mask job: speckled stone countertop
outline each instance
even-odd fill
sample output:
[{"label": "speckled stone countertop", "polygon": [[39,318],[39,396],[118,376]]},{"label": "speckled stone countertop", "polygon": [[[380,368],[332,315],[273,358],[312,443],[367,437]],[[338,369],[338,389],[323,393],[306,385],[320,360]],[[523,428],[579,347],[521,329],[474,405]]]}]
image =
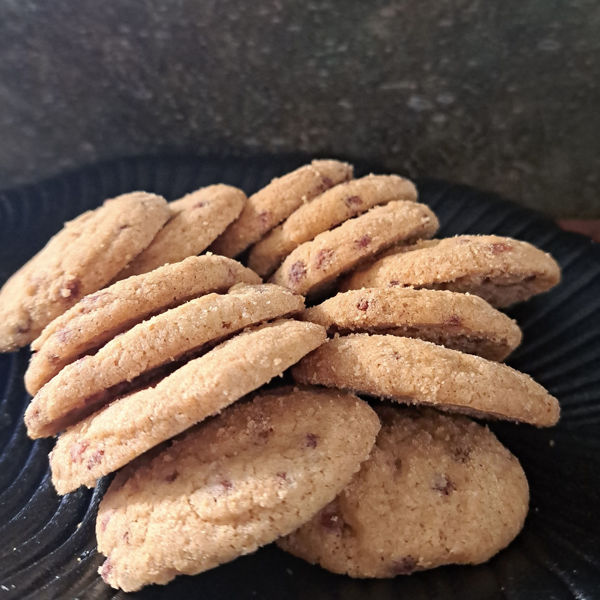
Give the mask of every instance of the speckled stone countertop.
[{"label": "speckled stone countertop", "polygon": [[494,191],[555,216],[600,217],[600,4],[597,0],[493,2],[480,0],[358,1],[224,0],[57,0],[49,1],[1,0],[0,13],[0,189],[40,179],[63,170],[107,158],[162,152],[237,154],[295,152],[363,159],[399,173],[444,178]]}]

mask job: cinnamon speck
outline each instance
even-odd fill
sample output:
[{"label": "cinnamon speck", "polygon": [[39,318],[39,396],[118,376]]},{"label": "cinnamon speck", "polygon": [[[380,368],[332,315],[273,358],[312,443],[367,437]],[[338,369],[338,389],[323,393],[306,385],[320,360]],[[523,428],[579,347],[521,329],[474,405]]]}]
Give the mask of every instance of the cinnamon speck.
[{"label": "cinnamon speck", "polygon": [[451,454],[453,459],[458,462],[465,463],[469,462],[470,455],[472,450],[468,447],[459,446],[453,449]]},{"label": "cinnamon speck", "polygon": [[413,573],[417,565],[417,561],[413,556],[408,555],[393,562],[392,566],[391,571],[392,576],[399,575],[407,575]]},{"label": "cinnamon speck", "polygon": [[300,282],[306,275],[306,264],[302,261],[297,261],[291,265],[288,272],[288,279],[292,284],[296,284]]},{"label": "cinnamon speck", "polygon": [[445,496],[449,496],[457,488],[454,484],[446,475],[442,474],[436,474],[433,481],[432,485],[432,489],[439,492]]},{"label": "cinnamon speck", "polygon": [[306,447],[312,448],[316,448],[318,443],[318,436],[312,433],[307,433],[306,436]]},{"label": "cinnamon speck", "polygon": [[352,207],[359,206],[363,204],[361,197],[357,195],[351,195],[353,196],[346,197],[344,201],[347,206]]},{"label": "cinnamon speck", "polygon": [[361,299],[356,305],[357,309],[362,311],[366,311],[369,307],[369,301],[366,299]]},{"label": "cinnamon speck", "polygon": [[344,524],[344,522],[341,516],[332,505],[322,510],[319,518],[319,522],[322,527],[327,530],[332,531],[342,531]]},{"label": "cinnamon speck", "polygon": [[63,298],[69,298],[78,297],[81,283],[78,278],[73,278],[66,281],[63,286],[61,290],[61,294]]},{"label": "cinnamon speck", "polygon": [[358,239],[354,241],[356,248],[361,249],[368,247],[372,240],[371,236],[365,234]]},{"label": "cinnamon speck", "polygon": [[489,245],[489,248],[494,255],[497,255],[506,252],[513,250],[513,245],[503,242],[497,242]]},{"label": "cinnamon speck", "polygon": [[82,456],[85,451],[89,445],[87,441],[80,441],[82,442],[77,442],[72,445],[70,449],[70,457],[73,462],[79,462],[82,460]]},{"label": "cinnamon speck", "polygon": [[444,325],[451,327],[460,327],[462,324],[462,319],[457,315],[452,315],[444,321]]},{"label": "cinnamon speck", "polygon": [[260,227],[261,232],[265,232],[269,229],[270,221],[270,212],[268,211],[261,211],[258,215],[259,229]]},{"label": "cinnamon speck", "polygon": [[103,564],[100,570],[100,574],[103,580],[107,583],[108,583],[108,579],[111,573],[113,568],[111,563],[110,558],[107,558]]},{"label": "cinnamon speck", "polygon": [[172,471],[172,472],[165,476],[164,480],[170,483],[174,482],[177,478],[178,478],[179,474],[177,470]]},{"label": "cinnamon speck", "polygon": [[59,330],[56,334],[57,339],[61,343],[66,343],[72,335],[72,331],[70,329],[64,328]]},{"label": "cinnamon speck", "polygon": [[100,463],[104,454],[104,450],[100,449],[98,449],[92,454],[88,460],[86,465],[88,470],[90,470],[95,466]]},{"label": "cinnamon speck", "polygon": [[108,524],[112,516],[112,511],[113,510],[109,511],[103,515],[100,521],[100,529],[102,532],[105,531]]},{"label": "cinnamon speck", "polygon": [[325,248],[318,251],[315,260],[315,269],[323,269],[331,263],[333,256],[335,252],[334,250],[329,248]]}]

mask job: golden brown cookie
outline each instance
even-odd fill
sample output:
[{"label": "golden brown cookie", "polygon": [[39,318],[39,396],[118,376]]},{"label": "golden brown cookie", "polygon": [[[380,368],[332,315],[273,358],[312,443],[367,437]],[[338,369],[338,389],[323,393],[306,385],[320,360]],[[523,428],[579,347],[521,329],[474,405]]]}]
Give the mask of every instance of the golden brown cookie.
[{"label": "golden brown cookie", "polygon": [[248,257],[248,266],[262,277],[268,277],[280,265],[284,258],[302,243],[312,240],[315,236],[340,224],[350,218],[363,213],[375,206],[395,200],[416,201],[417,193],[414,183],[396,175],[372,175],[342,183],[324,192],[313,200],[302,205],[291,214],[286,220],[253,246]]},{"label": "golden brown cookie", "polygon": [[288,287],[294,291],[305,295],[318,293],[323,286],[333,281],[341,274],[350,270],[360,262],[395,244],[413,242],[417,239],[431,236],[437,231],[438,221],[433,212],[425,205],[408,201],[393,201],[383,206],[379,206],[360,216],[350,219],[335,229],[319,234],[311,241],[301,244],[289,255],[273,275],[269,281]]},{"label": "golden brown cookie", "polygon": [[299,382],[339,388],[409,404],[430,405],[442,410],[459,412],[483,418],[495,418],[528,423],[541,427],[553,426],[558,421],[560,413],[558,401],[530,377],[507,366],[421,340],[385,335],[354,334],[331,339],[302,360],[292,371],[294,379]]},{"label": "golden brown cookie", "polygon": [[389,578],[447,564],[478,564],[486,561],[509,544],[521,530],[528,510],[529,492],[527,480],[518,460],[496,438],[489,430],[465,417],[451,416],[428,411],[382,407],[376,410],[383,423],[370,458],[364,462],[359,472],[337,498],[294,533],[278,541],[280,547],[312,563],[317,563],[331,571],[357,577]]},{"label": "golden brown cookie", "polygon": [[274,180],[249,198],[240,215],[212,245],[210,249],[215,253],[231,257],[238,255],[286,218],[303,203],[308,201],[337,184],[352,178],[353,170],[352,165],[334,160],[313,160],[309,165],[305,165],[294,171]]},{"label": "golden brown cookie", "polygon": [[53,482],[59,494],[67,493],[82,485],[92,487],[97,479],[116,470],[151,448],[214,414],[277,376],[325,340],[324,330],[320,326],[289,320],[281,320],[245,332],[218,346],[203,356],[189,362],[156,385],[116,400],[97,413],[70,428],[60,436],[50,458]]},{"label": "golden brown cookie", "polygon": [[109,282],[128,262],[148,245],[169,217],[169,212],[166,201],[160,196],[143,192],[132,192],[104,202],[99,208],[84,213],[68,223],[47,243],[45,247],[9,278],[0,291],[0,352],[11,351],[25,345],[37,337],[48,323],[71,307],[83,296],[99,289]]},{"label": "golden brown cookie", "polygon": [[386,334],[422,339],[492,360],[502,361],[521,343],[522,333],[516,322],[492,307],[478,296],[447,291],[405,288],[368,288],[340,293],[318,305],[307,309],[299,317],[326,326],[330,335],[337,333],[344,334],[358,332]]},{"label": "golden brown cookie", "polygon": [[368,405],[353,395],[327,391],[284,389],[256,397],[252,402],[241,403],[228,409],[220,416],[194,429],[153,456],[144,456],[116,476],[100,505],[96,529],[99,551],[109,556],[99,571],[106,582],[116,588],[133,591],[151,583],[165,584],[179,574],[196,574],[249,553],[296,528],[334,498],[349,481],[368,455],[379,429],[379,421]]},{"label": "golden brown cookie", "polygon": [[26,410],[25,419],[29,437],[36,438],[54,435],[86,414],[115,397],[115,387],[203,347],[250,325],[297,312],[304,307],[303,298],[282,287],[268,284],[254,286],[239,284],[223,295],[209,294],[190,301],[151,318],[114,338],[93,355],[87,355],[68,365],[39,390]]},{"label": "golden brown cookie", "polygon": [[526,242],[492,235],[463,235],[450,238],[420,242],[411,247],[400,249],[351,274],[340,286],[340,290],[356,289],[366,287],[411,286],[417,288],[445,289],[461,292],[468,292],[481,296],[494,306],[503,307],[522,301],[550,289],[560,281],[560,267],[551,256]]},{"label": "golden brown cookie", "polygon": [[151,272],[120,281],[96,293],[84,297],[75,305],[44,328],[40,336],[30,344],[36,352],[32,355],[25,377],[25,384],[28,392],[33,395],[65,366],[91,350],[98,348],[113,337],[150,316],[199,296],[212,292],[224,292],[238,282],[253,284],[260,283],[260,278],[253,272],[232,259],[213,255],[205,255],[200,257],[190,257],[178,263],[163,266]]},{"label": "golden brown cookie", "polygon": [[242,190],[228,185],[218,184],[199,189],[169,204],[172,216],[147,248],[140,254],[122,271],[117,275],[116,280],[147,272],[166,263],[175,263],[188,257],[200,254],[238,217],[246,201],[246,196]]}]

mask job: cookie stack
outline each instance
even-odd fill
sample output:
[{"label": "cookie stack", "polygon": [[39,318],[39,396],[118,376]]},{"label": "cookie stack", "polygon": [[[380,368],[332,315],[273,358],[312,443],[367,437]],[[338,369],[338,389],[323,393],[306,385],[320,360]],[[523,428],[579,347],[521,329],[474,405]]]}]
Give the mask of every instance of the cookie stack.
[{"label": "cookie stack", "polygon": [[[108,584],[130,592],[150,583],[166,583],[179,573],[196,574],[276,540],[281,548],[332,571],[358,577],[391,577],[448,563],[482,563],[508,544],[522,528],[528,506],[529,486],[517,459],[483,426],[463,415],[549,426],[559,420],[559,403],[531,378],[500,363],[521,343],[520,327],[497,308],[520,302],[557,284],[561,274],[553,258],[527,243],[496,236],[462,236],[434,241],[439,221],[428,207],[418,202],[414,184],[395,175],[372,175],[354,180],[350,164],[321,159],[275,180],[248,199],[241,190],[220,184],[204,188],[172,203],[142,191],[122,196],[70,223],[0,290],[0,350],[12,350],[31,341],[34,352],[24,381],[33,398],[24,417],[31,438],[60,435],[50,456],[53,483],[60,495],[96,483],[100,477],[119,471],[101,504],[97,524],[98,547],[107,557],[100,574]],[[285,371],[287,385],[262,388]]]},{"label": "cookie stack", "polygon": [[[284,288],[271,284],[237,283],[224,294],[204,293],[194,281],[205,277],[220,287],[227,284],[231,272],[241,279],[251,279],[256,276],[234,261],[221,256],[190,257],[181,263],[164,266],[148,274],[131,277],[105,289],[97,304],[91,295],[62,316],[57,330],[49,333],[32,359],[26,378],[31,392],[35,394],[25,413],[25,421],[30,438],[53,436],[63,431],[50,457],[54,485],[59,493],[67,493],[82,485],[94,486],[98,478],[114,471],[149,449],[192,426],[269,381],[323,342],[325,335],[322,326],[283,318],[301,311],[305,299]],[[145,298],[164,294],[153,294],[149,281],[161,275],[166,282],[173,282],[173,269],[184,270],[192,274],[191,282],[196,293],[203,294],[142,321],[143,316],[156,310],[157,304],[140,306],[139,313],[129,312],[125,330],[88,354],[95,344],[94,331],[122,330],[122,324],[114,319],[113,306],[132,302],[132,286]],[[214,265],[229,268],[220,282],[206,274]],[[65,366],[53,376],[52,356],[57,356]],[[65,337],[76,344],[59,347],[60,339]]]}]

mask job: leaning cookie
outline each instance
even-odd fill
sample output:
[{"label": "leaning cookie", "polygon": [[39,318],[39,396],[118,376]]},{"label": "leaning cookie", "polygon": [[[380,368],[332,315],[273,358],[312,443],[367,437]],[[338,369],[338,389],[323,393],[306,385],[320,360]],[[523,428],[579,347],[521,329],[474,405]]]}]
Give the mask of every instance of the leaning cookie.
[{"label": "leaning cookie", "polygon": [[330,339],[293,368],[292,373],[295,381],[345,389],[403,403],[430,406],[443,410],[468,414],[483,418],[503,419],[531,424],[540,427],[552,426],[558,421],[560,414],[559,402],[530,377],[507,366],[421,340],[386,335],[351,334],[347,336]]},{"label": "leaning cookie", "polygon": [[168,203],[173,216],[159,232],[149,246],[141,253],[115,278],[120,279],[147,272],[167,263],[175,263],[188,257],[200,254],[225,230],[228,225],[238,217],[246,201],[245,193],[238,188],[222,184],[216,184],[195,191],[178,200]]},{"label": "leaning cookie", "polygon": [[199,296],[214,292],[224,292],[236,283],[260,284],[260,277],[234,260],[222,256],[206,255],[199,257],[190,257],[178,263],[163,266],[148,273],[122,280],[96,293],[84,297],[74,306],[49,324],[31,345],[36,352],[32,355],[25,377],[26,390],[33,395],[65,366],[84,354],[102,346],[105,342],[150,316]]},{"label": "leaning cookie", "polygon": [[105,582],[116,588],[132,592],[150,583],[165,584],[179,574],[197,574],[249,553],[294,530],[334,498],[352,478],[369,454],[380,426],[377,416],[367,404],[351,394],[320,390],[293,390],[285,388],[256,396],[254,400],[231,407],[218,417],[195,428],[153,456],[144,456],[117,475],[100,504],[96,527],[98,550],[109,557],[99,570]]},{"label": "leaning cookie", "polygon": [[439,223],[433,212],[425,205],[408,201],[393,201],[383,206],[379,206],[360,216],[350,219],[335,229],[319,234],[311,241],[301,244],[289,255],[273,275],[269,281],[288,287],[294,291],[305,295],[318,293],[325,285],[333,281],[343,273],[352,269],[360,262],[395,244],[413,242],[418,239],[432,236],[437,230]]},{"label": "leaning cookie", "polygon": [[215,253],[231,257],[237,256],[286,218],[301,205],[337,184],[352,178],[353,170],[352,165],[334,160],[314,160],[308,165],[304,165],[294,171],[274,180],[249,198],[240,215],[212,245],[210,249]]},{"label": "leaning cookie", "polygon": [[97,479],[120,468],[151,448],[214,414],[277,376],[325,340],[324,329],[317,325],[288,320],[282,320],[247,331],[220,345],[202,357],[192,360],[156,385],[116,400],[102,410],[67,430],[60,437],[50,457],[53,483],[59,494],[67,493],[82,485],[92,487]]},{"label": "leaning cookie", "polygon": [[387,578],[448,564],[478,564],[486,561],[509,544],[521,530],[528,510],[529,492],[527,480],[518,460],[504,447],[488,429],[464,417],[442,415],[436,412],[383,407],[376,409],[382,424],[373,452],[359,472],[337,498],[297,531],[277,542],[281,548],[312,563],[317,563],[331,571],[361,578],[370,577]]},{"label": "leaning cookie", "polygon": [[125,265],[150,244],[153,238],[169,217],[169,212],[166,201],[160,196],[143,192],[132,192],[107,201],[99,208],[84,213],[66,224],[43,248],[6,282],[0,291],[0,352],[12,351],[34,340],[48,323],[71,307],[83,296],[99,289],[108,283]]},{"label": "leaning cookie", "polygon": [[286,256],[302,243],[312,240],[315,236],[340,224],[350,218],[363,213],[375,206],[396,200],[417,201],[417,192],[413,183],[396,175],[371,175],[336,185],[311,201],[302,205],[287,218],[282,225],[275,228],[265,237],[254,245],[248,256],[248,266],[262,277],[268,277],[279,266]]},{"label": "leaning cookie", "polygon": [[26,410],[25,419],[28,435],[32,438],[51,436],[112,399],[121,385],[189,353],[253,324],[298,312],[304,307],[303,298],[281,287],[268,284],[253,286],[240,284],[224,295],[209,294],[190,301],[141,323],[110,341],[95,354],[86,356],[68,365],[39,390]]},{"label": "leaning cookie", "polygon": [[342,291],[367,287],[411,286],[418,288],[443,289],[477,294],[494,306],[503,307],[528,299],[532,296],[548,290],[560,282],[560,268],[552,257],[529,243],[508,238],[491,235],[462,235],[456,237],[419,242],[412,247],[400,248],[398,252],[389,254],[349,276],[340,286]]},{"label": "leaning cookie", "polygon": [[326,327],[330,335],[337,333],[344,334],[358,332],[386,334],[422,339],[492,360],[502,361],[521,343],[522,333],[516,322],[492,307],[484,300],[477,296],[447,291],[404,288],[369,288],[340,293],[318,305],[305,310],[300,316],[303,320],[315,322]]}]

